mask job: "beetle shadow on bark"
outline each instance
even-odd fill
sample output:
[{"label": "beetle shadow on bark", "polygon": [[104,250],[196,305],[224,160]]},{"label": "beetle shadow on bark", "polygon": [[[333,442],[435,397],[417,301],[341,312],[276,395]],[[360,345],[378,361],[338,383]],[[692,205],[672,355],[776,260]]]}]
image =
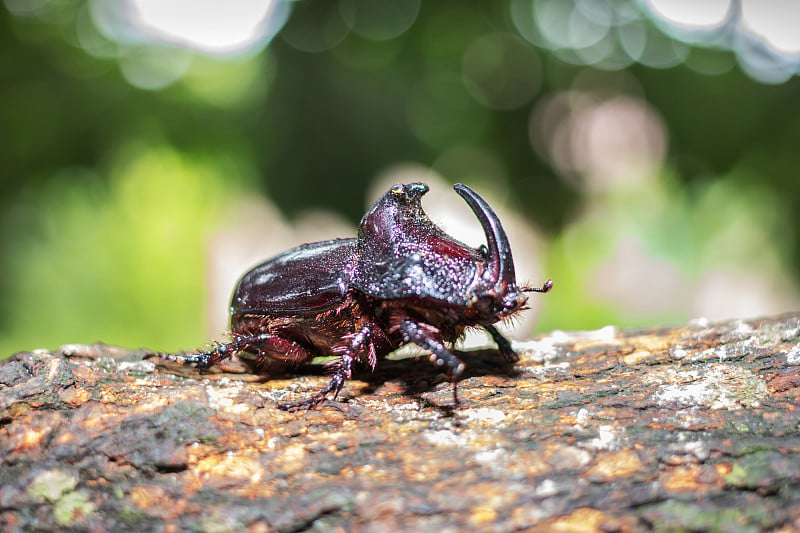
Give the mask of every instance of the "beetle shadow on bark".
[{"label": "beetle shadow on bark", "polygon": [[[428,392],[442,382],[449,382],[446,375],[429,360],[429,355],[424,354],[400,358],[385,358],[378,361],[374,371],[364,364],[354,363],[352,379],[368,383],[370,393],[388,381],[402,380],[406,385],[408,392]],[[496,349],[479,349],[471,351],[452,351],[466,366],[460,381],[469,378],[492,376],[517,377],[521,372],[515,368],[515,363],[506,361]],[[332,371],[327,362],[323,364],[315,362],[298,366],[289,365],[282,368],[264,368],[259,366],[255,358],[240,354],[237,358],[240,365],[235,371],[233,367],[226,367],[225,371],[232,373],[243,372],[259,376],[257,381],[264,382],[274,379],[296,376],[330,376]],[[215,368],[221,370],[222,364]],[[210,369],[206,375],[215,369]]]},{"label": "beetle shadow on bark", "polygon": [[[453,403],[439,404],[423,395],[433,392],[445,390],[452,393],[452,383],[440,369],[431,363],[427,355],[422,355],[401,359],[387,359],[379,361],[374,372],[362,367],[358,368],[353,378],[368,384],[356,396],[361,397],[375,392],[387,382],[400,381],[404,389],[402,394],[416,400],[425,407],[440,409],[446,414],[452,415],[454,411]],[[515,363],[506,361],[497,350],[484,349],[466,352],[456,351],[452,352],[467,366],[460,377],[459,382],[462,386],[465,379],[493,376],[513,378],[519,376],[521,372],[515,368]]]},{"label": "beetle shadow on bark", "polygon": [[[323,404],[339,408],[335,404],[346,404],[352,399],[369,397],[390,381],[402,383],[402,395],[417,402],[424,408],[437,409],[445,416],[453,416],[458,408],[452,401],[452,383],[441,369],[430,362],[428,353],[400,358],[386,358],[379,360],[374,371],[364,364],[355,364],[353,380],[365,383],[366,387],[345,387],[338,400],[326,400]],[[222,379],[233,375],[239,380],[262,383],[277,379],[289,379],[299,376],[329,377],[333,372],[328,364],[313,363],[295,366],[264,368],[252,354],[242,353],[207,370],[199,370],[190,365],[161,361],[157,363],[170,373],[187,378]],[[513,362],[506,361],[497,349],[480,349],[469,351],[452,351],[466,366],[459,380],[460,388],[464,387],[464,380],[492,376],[514,378],[521,374]],[[435,392],[442,394],[442,402],[431,399],[428,395]],[[480,387],[480,383],[470,386]]]}]

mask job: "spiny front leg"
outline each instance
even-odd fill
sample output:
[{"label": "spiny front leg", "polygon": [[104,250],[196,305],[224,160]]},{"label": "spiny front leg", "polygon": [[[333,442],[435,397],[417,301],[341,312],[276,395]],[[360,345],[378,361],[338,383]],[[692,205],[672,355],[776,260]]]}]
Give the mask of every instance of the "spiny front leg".
[{"label": "spiny front leg", "polygon": [[448,350],[440,338],[438,330],[432,326],[414,321],[407,317],[400,320],[398,324],[398,329],[402,334],[406,342],[412,342],[422,348],[431,352],[430,360],[438,367],[444,367],[446,374],[453,385],[453,395],[454,403],[458,406],[457,382],[465,368],[465,364]]},{"label": "spiny front leg", "polygon": [[500,352],[506,361],[513,363],[519,362],[519,356],[513,349],[509,340],[504,337],[493,325],[483,325],[484,329],[490,334],[497,345]]}]

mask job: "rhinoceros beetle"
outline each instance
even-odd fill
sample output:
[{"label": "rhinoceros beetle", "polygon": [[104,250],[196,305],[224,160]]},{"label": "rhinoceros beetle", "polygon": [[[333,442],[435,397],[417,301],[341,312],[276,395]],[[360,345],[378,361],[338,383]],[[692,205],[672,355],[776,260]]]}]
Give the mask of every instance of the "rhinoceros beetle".
[{"label": "rhinoceros beetle", "polygon": [[330,384],[303,401],[279,405],[279,409],[313,408],[332,394],[335,399],[352,373],[353,362],[367,363],[373,370],[379,359],[410,342],[430,352],[430,360],[444,371],[453,385],[454,402],[458,404],[457,381],[466,366],[446,346],[456,341],[468,326],[481,326],[493,337],[506,361],[517,362],[518,356],[494,325],[525,308],[526,292],[549,292],[553,283],[548,279],[542,287],[519,287],[516,282],[514,264],[508,238],[497,216],[487,202],[466,185],[456,184],[453,189],[467,202],[483,228],[488,243],[475,249],[454,239],[432,223],[421,207],[421,197],[430,189],[423,183],[393,185],[369,210],[360,221],[357,237],[302,244],[257,266],[243,276],[234,292],[231,305],[231,342],[219,343],[198,353],[150,354],[206,369],[241,351],[254,353],[259,371],[272,373],[312,361],[316,356],[335,356]]}]

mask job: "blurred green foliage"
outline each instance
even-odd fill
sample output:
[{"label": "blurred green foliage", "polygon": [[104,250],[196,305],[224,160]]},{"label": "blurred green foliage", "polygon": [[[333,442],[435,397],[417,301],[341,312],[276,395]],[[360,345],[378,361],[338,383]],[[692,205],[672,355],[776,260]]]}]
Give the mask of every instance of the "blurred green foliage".
[{"label": "blurred green foliage", "polygon": [[[556,281],[554,291],[533,304],[543,309],[537,330],[680,321],[706,312],[708,300],[726,297],[744,305],[725,307],[732,314],[770,312],[798,305],[800,184],[797,176],[800,103],[797,78],[770,85],[753,80],[734,65],[732,53],[715,47],[689,46],[686,59],[670,68],[657,69],[637,63],[610,70],[569,62],[553,50],[530,43],[514,22],[531,1],[398,3],[390,17],[369,10],[363,2],[293,2],[285,26],[265,48],[228,57],[206,56],[163,44],[117,42],[93,26],[90,2],[40,0],[23,10],[18,0],[0,8],[0,162],[0,354],[67,343],[96,341],[166,350],[190,348],[219,333],[207,324],[210,241],[248,197],[269,198],[288,219],[314,207],[339,212],[355,225],[364,210],[368,188],[382,171],[398,162],[413,161],[432,169],[451,182],[477,183],[494,190],[498,211],[519,212],[543,236],[538,270]],[[619,132],[635,140],[652,130],[656,144],[646,145],[657,164],[633,180],[592,189],[593,170],[560,164],[555,143],[563,128],[534,133],[554,112],[591,125],[616,94],[628,97],[644,129]],[[135,86],[132,67],[158,69],[175,78],[152,90]],[[698,73],[693,64],[723,65],[716,74]],[[666,152],[659,156],[658,133],[663,132]],[[653,21],[644,20],[647,31],[660,35]],[[563,110],[553,103],[564,96]]]}]

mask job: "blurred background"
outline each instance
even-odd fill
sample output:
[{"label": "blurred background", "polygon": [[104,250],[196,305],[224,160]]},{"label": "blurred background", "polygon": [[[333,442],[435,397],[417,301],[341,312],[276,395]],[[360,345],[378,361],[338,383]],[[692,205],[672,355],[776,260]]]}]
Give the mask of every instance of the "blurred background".
[{"label": "blurred background", "polygon": [[353,234],[364,209],[393,183],[422,180],[432,185],[424,206],[433,219],[458,238],[476,246],[484,241],[476,220],[449,185],[465,181],[490,201],[508,228],[520,279],[536,285],[552,276],[555,290],[532,299],[533,312],[517,326],[517,333],[621,325],[679,324],[691,318],[749,317],[799,309],[800,135],[800,3],[777,0],[504,0],[490,2],[375,0],[1,0],[0,17],[0,353],[94,341],[161,350],[191,349],[225,333],[230,294],[239,276],[252,265],[298,243]]}]

